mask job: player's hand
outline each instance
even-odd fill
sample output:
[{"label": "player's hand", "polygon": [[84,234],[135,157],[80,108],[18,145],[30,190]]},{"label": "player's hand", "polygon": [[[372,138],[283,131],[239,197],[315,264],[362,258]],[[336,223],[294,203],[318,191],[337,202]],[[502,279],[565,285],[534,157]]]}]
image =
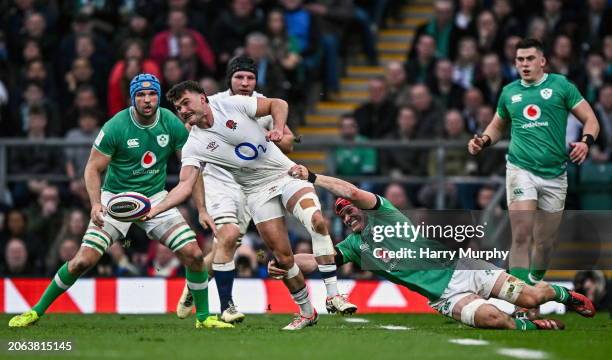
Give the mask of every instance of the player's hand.
[{"label": "player's hand", "polygon": [[574,142],[569,144],[572,149],[569,156],[572,162],[578,164],[578,165],[582,164],[585,160],[588,154],[589,150],[589,148],[587,144],[583,142]]},{"label": "player's hand", "polygon": [[308,178],[309,172],[307,168],[305,166],[301,165],[295,165],[288,171],[289,175],[297,179],[307,180]]},{"label": "player's hand", "polygon": [[482,137],[475,134],[473,138],[468,142],[468,152],[472,155],[477,155],[483,148],[484,144],[484,140]]},{"label": "player's hand", "polygon": [[104,222],[103,217],[106,212],[106,207],[101,204],[96,204],[92,206],[92,209],[90,215],[91,218],[93,223],[97,226],[101,228],[104,226]]},{"label": "player's hand", "polygon": [[159,214],[159,212],[157,209],[157,207],[153,206],[147,214],[140,219],[140,221],[144,221],[143,222],[151,220],[153,218]]},{"label": "player's hand", "polygon": [[215,236],[217,233],[217,229],[213,219],[207,211],[200,211],[198,216],[198,220],[200,224],[204,229],[209,229],[209,227]]},{"label": "player's hand", "polygon": [[275,279],[283,279],[287,274],[287,270],[282,269],[278,267],[278,263],[275,259],[270,261],[269,260],[267,268],[269,276]]},{"label": "player's hand", "polygon": [[266,135],[266,140],[272,141],[275,142],[281,141],[282,137],[282,131],[276,130],[277,129],[273,129],[269,131],[268,131]]}]

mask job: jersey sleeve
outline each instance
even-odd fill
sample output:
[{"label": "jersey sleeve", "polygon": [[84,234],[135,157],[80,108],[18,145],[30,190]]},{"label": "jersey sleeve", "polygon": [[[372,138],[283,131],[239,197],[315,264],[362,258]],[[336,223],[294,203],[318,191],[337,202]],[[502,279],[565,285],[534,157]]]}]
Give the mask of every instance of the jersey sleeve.
[{"label": "jersey sleeve", "polygon": [[206,164],[200,160],[197,154],[197,150],[195,144],[195,142],[191,142],[187,141],[182,149],[181,154],[181,167],[189,166],[193,166],[201,170],[204,166]]},{"label": "jersey sleeve", "polygon": [[360,255],[360,251],[359,244],[357,244],[358,238],[353,235],[348,237],[344,240],[336,245],[337,249],[339,250],[342,255],[343,261],[343,265],[350,262],[359,263],[358,259],[359,259]]},{"label": "jersey sleeve", "polygon": [[251,118],[255,118],[257,110],[257,97],[252,97],[236,95],[231,97],[233,103],[237,110],[244,113]]},{"label": "jersey sleeve", "polygon": [[98,134],[94,142],[93,147],[100,152],[105,155],[111,157],[115,154],[117,147],[118,141],[116,132],[112,129],[110,120],[103,127]]},{"label": "jersey sleeve", "polygon": [[510,119],[510,115],[508,110],[506,106],[506,91],[502,89],[502,93],[501,93],[498,101],[497,108],[496,112],[501,119],[505,121],[509,121]]},{"label": "jersey sleeve", "polygon": [[173,117],[171,130],[172,132],[170,135],[174,142],[174,150],[181,150],[185,144],[188,138],[189,134],[183,123],[173,114],[171,113],[168,115]]},{"label": "jersey sleeve", "polygon": [[567,80],[566,79],[567,85],[566,83],[565,104],[567,108],[567,109],[571,110],[573,109],[584,99],[577,88],[571,81]]}]

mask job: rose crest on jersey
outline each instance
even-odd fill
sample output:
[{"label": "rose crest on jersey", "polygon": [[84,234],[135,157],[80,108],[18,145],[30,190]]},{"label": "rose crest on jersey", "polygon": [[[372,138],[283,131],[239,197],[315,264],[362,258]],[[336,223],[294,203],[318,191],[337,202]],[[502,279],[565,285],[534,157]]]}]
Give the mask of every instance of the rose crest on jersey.
[{"label": "rose crest on jersey", "polygon": [[151,151],[146,151],[143,155],[141,159],[141,166],[146,169],[150,168],[151,167],[156,163],[157,159],[155,154]]},{"label": "rose crest on jersey", "polygon": [[165,147],[168,145],[169,139],[169,135],[167,134],[159,134],[161,135],[157,135],[156,139],[159,146],[161,147]]},{"label": "rose crest on jersey", "polygon": [[229,129],[236,130],[237,126],[237,123],[233,120],[229,119],[231,120],[227,120],[226,125]]},{"label": "rose crest on jersey", "polygon": [[538,105],[532,104],[528,104],[530,105],[525,106],[523,110],[523,116],[528,119],[534,121],[540,118],[541,114],[541,110]]},{"label": "rose crest on jersey", "polygon": [[547,100],[552,96],[553,92],[553,90],[549,88],[545,88],[541,90],[540,93],[543,99]]}]

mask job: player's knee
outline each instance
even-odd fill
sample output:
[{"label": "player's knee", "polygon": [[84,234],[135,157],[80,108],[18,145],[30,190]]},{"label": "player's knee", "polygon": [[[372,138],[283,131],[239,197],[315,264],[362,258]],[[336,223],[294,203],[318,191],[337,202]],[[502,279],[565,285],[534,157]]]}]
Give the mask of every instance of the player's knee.
[{"label": "player's knee", "polygon": [[280,267],[284,269],[288,269],[292,267],[294,263],[294,259],[292,254],[276,254],[275,257]]},{"label": "player's knee", "polygon": [[202,252],[199,248],[194,248],[194,249],[183,255],[183,259],[184,265],[190,268],[199,267],[203,264],[204,260],[204,256]]},{"label": "player's knee", "polygon": [[90,257],[85,256],[81,253],[76,255],[71,261],[70,259],[68,269],[71,274],[78,276],[82,275],[96,264],[96,260]]},{"label": "player's knee", "polygon": [[479,327],[494,328],[505,328],[507,323],[507,316],[498,309],[490,305],[486,305],[481,307],[479,314],[477,324]]},{"label": "player's knee", "polygon": [[327,225],[324,218],[319,210],[312,215],[312,216],[311,220],[314,231],[320,234],[326,235],[328,234]]},{"label": "player's knee", "polygon": [[522,246],[527,246],[531,243],[532,239],[532,232],[530,228],[529,227],[521,226],[517,226],[516,229],[513,229],[513,239],[512,239],[515,245]]}]

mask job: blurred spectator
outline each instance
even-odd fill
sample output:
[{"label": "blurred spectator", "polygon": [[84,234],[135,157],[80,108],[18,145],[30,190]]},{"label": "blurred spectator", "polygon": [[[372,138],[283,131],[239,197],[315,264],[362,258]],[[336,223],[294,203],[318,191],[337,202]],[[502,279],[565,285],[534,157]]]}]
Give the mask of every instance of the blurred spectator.
[{"label": "blurred spectator", "polygon": [[[15,148],[9,154],[10,158],[9,169],[10,173],[17,174],[28,174],[32,175],[43,174],[63,174],[63,167],[64,167],[62,150],[58,148],[50,148],[36,145],[28,146],[27,152],[20,148]],[[42,140],[46,139],[47,116],[42,108],[38,107],[33,107],[29,110],[27,140]],[[29,200],[30,192],[37,193],[41,191],[44,186],[45,182],[40,179],[33,178],[24,183],[16,183],[13,192],[15,202],[22,206]]]},{"label": "blurred spectator", "polygon": [[178,276],[182,268],[180,261],[168,247],[161,243],[157,243],[155,254],[155,256],[147,267],[147,276],[164,277],[168,278]]},{"label": "blurred spectator", "polygon": [[47,260],[46,275],[49,276],[53,276],[61,266],[70,260],[75,256],[79,249],[80,245],[80,240],[73,238],[67,237],[69,238],[62,238],[57,240],[59,240],[56,246],[52,246],[49,252],[49,256]]},{"label": "blurred spectator", "polygon": [[[79,114],[78,127],[68,131],[65,137],[66,141],[85,141],[92,145],[99,131],[99,114],[91,110],[85,110]],[[71,180],[80,180],[84,174],[84,170],[90,155],[91,145],[89,146],[66,147],[64,150],[66,163],[65,162],[66,173]]]},{"label": "blurred spectator", "polygon": [[497,20],[498,24],[499,31],[501,38],[506,39],[511,36],[516,36],[521,33],[522,25],[517,16],[514,10],[512,1],[508,0],[494,0],[491,9]]},{"label": "blurred spectator", "polygon": [[112,116],[129,105],[129,82],[132,78],[126,79],[126,68],[128,60],[133,60],[138,62],[140,71],[152,74],[161,79],[161,73],[158,64],[152,60],[146,57],[145,51],[145,45],[140,39],[129,39],[124,41],[122,48],[122,53],[119,61],[114,64],[111,70],[108,80],[108,93],[107,97],[108,105],[108,115]]},{"label": "blurred spectator", "polygon": [[400,210],[404,210],[412,208],[412,206],[409,201],[405,190],[403,186],[398,183],[391,183],[384,189],[384,197],[395,207]]},{"label": "blurred spectator", "polygon": [[[163,76],[161,79],[162,83],[162,94],[166,94],[173,86],[184,80],[185,80],[180,60],[177,58],[168,58],[164,63],[162,68]],[[173,104],[168,101],[165,96],[162,96],[160,100],[160,105],[165,108],[170,109],[174,108]],[[207,91],[206,94],[210,96],[210,95],[214,94]]]},{"label": "blurred spectator", "polygon": [[430,91],[433,96],[435,101],[446,109],[459,109],[463,108],[463,102],[464,88],[453,80],[453,65],[451,61],[447,59],[442,59],[437,61],[436,65],[434,78],[428,85]]},{"label": "blurred spectator", "polygon": [[[505,174],[506,165],[505,156],[505,151],[493,148],[489,151],[480,153],[475,159],[477,166],[475,175],[482,176],[489,176],[493,175],[502,176]],[[477,115],[477,119],[478,127],[474,133],[477,134],[482,134],[492,120],[495,113],[495,107],[488,105],[482,105],[478,108]]]},{"label": "blurred spectator", "polygon": [[295,244],[294,249],[294,254],[312,254],[312,245],[311,241],[307,240],[300,240]]},{"label": "blurred spectator", "polygon": [[56,55],[55,53],[57,46],[57,41],[55,29],[49,29],[47,25],[47,21],[43,13],[39,12],[30,12],[26,14],[25,19],[24,26],[20,35],[21,43],[18,49],[23,49],[24,45],[24,41],[29,39],[37,41],[40,46],[42,53],[44,59],[55,59]]},{"label": "blurred spectator", "polygon": [[251,262],[248,257],[244,256],[239,256],[235,259],[236,269],[236,277],[239,278],[250,278],[254,277],[255,273],[255,269],[254,268],[251,264]]},{"label": "blurred spectator", "polygon": [[563,0],[543,0],[543,10],[541,15],[547,26],[548,33],[555,34],[561,33],[570,34],[574,32],[573,24],[569,15],[567,12],[563,11]]},{"label": "blurred spectator", "polygon": [[516,35],[510,35],[505,41],[503,53],[502,70],[505,78],[509,81],[515,80],[519,78],[518,70],[516,68],[515,64],[516,44],[522,39]]},{"label": "blurred spectator", "polygon": [[528,25],[526,34],[525,38],[531,38],[535,39],[539,41],[543,44],[548,45],[549,43],[549,35],[546,22],[540,17],[535,17],[531,19]]},{"label": "blurred spectator", "polygon": [[27,133],[29,126],[30,111],[34,108],[42,110],[45,114],[47,119],[50,120],[47,125],[50,127],[48,130],[49,135],[59,135],[61,131],[61,124],[59,120],[59,116],[56,104],[52,100],[48,98],[41,83],[36,81],[30,81],[25,84],[22,95],[23,101],[13,115],[14,120],[10,126],[10,135],[23,135]]},{"label": "blurred spectator", "polygon": [[75,94],[74,101],[68,109],[63,117],[62,127],[65,132],[78,126],[78,121],[81,113],[87,111],[99,111],[99,106],[100,102],[95,89],[91,84],[83,84],[78,87]]},{"label": "blurred spectator", "polygon": [[[497,190],[494,186],[490,185],[485,185],[480,188],[477,193],[477,197],[476,202],[477,210],[485,210],[491,203],[494,197]],[[502,210],[499,204],[495,207],[495,211],[499,214]]]},{"label": "blurred spectator", "polygon": [[7,243],[5,251],[3,275],[8,277],[33,276],[38,276],[42,274],[39,269],[31,264],[29,255],[25,243],[20,238],[12,238]]},{"label": "blurred spectator", "polygon": [[492,52],[500,53],[503,47],[503,41],[495,15],[490,10],[483,10],[478,16],[476,24],[477,28],[476,35],[479,51],[483,53]]},{"label": "blurred spectator", "polygon": [[608,162],[612,157],[612,83],[608,83],[603,85],[599,93],[599,100],[593,107],[599,121],[600,127],[600,132],[595,146],[591,147],[591,157],[593,161],[600,162]]},{"label": "blurred spectator", "polygon": [[[215,56],[211,48],[205,38],[195,30],[187,27],[187,15],[182,10],[171,10],[168,14],[168,25],[169,29],[158,33],[153,38],[149,54],[152,59],[161,67],[166,59],[170,57],[177,57],[180,53],[181,48],[180,39],[182,35],[188,34],[194,42],[195,51],[201,62],[208,69],[215,71]],[[241,0],[245,2],[250,0]],[[233,24],[237,26],[238,22]]]},{"label": "blurred spectator", "polygon": [[[145,273],[145,271],[141,271],[136,265],[131,263],[128,257],[125,252],[124,248],[119,242],[114,242],[109,248],[108,252],[112,260],[113,268],[113,272],[115,276],[143,276]],[[149,242],[151,248],[155,249],[159,245],[164,246],[160,243],[156,242]]]},{"label": "blurred spectator", "polygon": [[220,14],[213,26],[214,49],[219,63],[219,74],[224,74],[225,68],[230,59],[237,55],[236,51],[243,47],[246,39],[247,35],[253,32],[260,32],[264,30],[265,26],[265,17],[261,9],[255,8],[254,0],[232,0],[228,10],[227,9]]},{"label": "blurred spectator", "polygon": [[[377,157],[376,150],[364,147],[350,147],[344,148],[340,147],[335,150],[334,157],[336,174],[341,175],[361,175],[374,174],[377,170]],[[359,127],[354,116],[349,114],[341,115],[339,124],[340,128],[340,137],[346,143],[352,143],[365,142],[367,138],[359,134]]]},{"label": "blurred spectator", "polygon": [[479,55],[476,40],[470,37],[465,37],[460,40],[459,45],[458,55],[454,65],[454,69],[453,80],[466,89],[471,88],[474,80],[476,68],[479,60]]},{"label": "blurred spectator", "polygon": [[34,39],[26,39],[23,46],[22,51],[22,58],[21,63],[27,63],[36,60],[45,61],[42,51],[41,47],[38,41]]},{"label": "blurred spectator", "polygon": [[359,129],[359,133],[364,136],[368,136],[374,138],[380,138],[394,129],[395,121],[397,110],[391,99],[387,98],[387,91],[384,77],[377,77],[370,80],[368,84],[369,98],[367,102],[360,105],[355,111],[355,116]]},{"label": "blurred spectator", "polygon": [[575,291],[586,296],[591,300],[598,311],[612,311],[612,283],[606,279],[605,274],[599,270],[582,270],[576,272],[573,283]]},{"label": "blurred spectator", "polygon": [[20,209],[12,209],[7,212],[4,221],[4,228],[0,236],[0,258],[4,258],[4,251],[10,239],[14,238],[18,238],[24,241],[34,263],[42,266],[45,254],[45,247],[42,246],[41,239],[28,231],[28,220],[26,215]]},{"label": "blurred spectator", "polygon": [[387,98],[396,106],[401,106],[401,102],[408,97],[409,87],[407,83],[406,72],[401,62],[397,61],[390,61],[385,68],[385,75],[387,91],[388,93]]},{"label": "blurred spectator", "polygon": [[596,49],[601,45],[601,41],[604,37],[604,36],[612,34],[612,7],[606,3],[606,0],[588,0],[587,3],[588,6],[580,22],[581,26],[581,33],[580,35],[583,47],[587,49],[591,48]]},{"label": "blurred spectator", "polygon": [[418,84],[411,87],[410,92],[410,104],[416,113],[416,116],[418,120],[417,137],[422,138],[429,138],[429,139],[441,136],[443,129],[443,114],[440,108],[435,104],[428,87],[422,84]]},{"label": "blurred spectator", "polygon": [[604,57],[599,52],[592,52],[587,55],[585,66],[586,70],[585,81],[583,94],[585,99],[591,103],[597,101],[597,95],[605,80],[606,62],[605,64]]},{"label": "blurred spectator", "polygon": [[289,87],[286,80],[282,65],[273,58],[269,45],[268,38],[261,33],[252,33],[247,36],[245,48],[245,55],[253,59],[257,66],[257,90],[266,96],[272,98],[287,98],[287,91]]},{"label": "blurred spectator", "polygon": [[43,88],[45,93],[49,99],[57,100],[58,93],[56,89],[52,68],[50,64],[45,64],[42,59],[35,59],[26,63],[19,75],[21,76],[18,81],[18,85],[21,86],[30,82],[38,82]]},{"label": "blurred spectator", "polygon": [[434,37],[425,33],[419,37],[416,47],[415,57],[409,58],[406,64],[406,70],[407,82],[410,84],[431,82],[433,77],[436,60],[436,45]]},{"label": "blurred spectator", "polygon": [[26,211],[29,222],[27,231],[42,240],[42,245],[41,249],[45,249],[41,253],[46,253],[49,247],[58,234],[61,229],[64,218],[64,211],[61,204],[58,187],[53,185],[45,185],[39,195],[37,202],[29,207]]},{"label": "blurred spectator", "polygon": [[137,12],[130,15],[126,27],[120,27],[114,37],[112,48],[118,50],[116,57],[121,57],[123,54],[123,46],[126,39],[132,39],[141,41],[146,49],[148,50],[153,34],[151,27],[146,17]]},{"label": "blurred spectator", "polygon": [[[388,175],[393,178],[400,177],[408,175],[421,176],[425,175],[425,160],[423,151],[419,149],[390,149],[381,151],[381,172]],[[417,131],[418,121],[414,110],[408,106],[402,106],[398,112],[396,123],[397,128],[386,135],[385,139],[410,143],[413,140],[417,139]]]},{"label": "blurred spectator", "polygon": [[605,37],[603,41],[603,49],[604,59],[606,63],[606,70],[605,75],[607,79],[612,79],[612,34],[610,34]]},{"label": "blurred spectator", "polygon": [[[463,102],[464,106],[462,111],[462,115],[465,120],[465,127],[467,132],[471,134],[476,133],[477,128],[479,127],[478,116],[478,112],[480,108],[484,103],[483,96],[481,92],[478,88],[471,88],[464,93]],[[497,107],[497,104],[493,105]]]},{"label": "blurred spectator", "polygon": [[[434,16],[430,21],[418,27],[413,41],[418,44],[420,37],[424,34],[428,34],[434,38],[436,46],[436,55],[440,58],[455,58],[456,48],[455,48],[459,38],[464,34],[453,22],[454,5],[452,0],[435,0],[434,5]],[[409,53],[408,59],[413,59],[416,55],[416,50],[413,46]]]},{"label": "blurred spectator", "polygon": [[186,80],[191,80],[195,81],[206,75],[212,75],[215,69],[204,63],[197,53],[197,44],[191,34],[183,34],[178,37],[178,42],[179,50],[177,59],[179,60],[183,77]]},{"label": "blurred spectator", "polygon": [[[470,172],[469,165],[469,154],[462,148],[450,148],[446,150],[446,155],[444,165],[444,174],[447,176],[455,176],[466,175]],[[465,124],[460,112],[456,110],[448,110],[444,117],[444,140],[463,142],[467,143],[470,137],[465,130]],[[437,155],[435,150],[430,151],[428,165],[428,176],[435,177],[438,173]]]},{"label": "blurred spectator", "polygon": [[583,73],[581,66],[577,64],[575,60],[577,57],[574,50],[571,38],[566,35],[560,34],[554,39],[551,56],[548,59],[548,64],[550,68],[550,72],[558,73],[563,75],[574,82],[576,82],[579,88],[584,89]]},{"label": "blurred spectator", "polygon": [[[90,34],[85,33],[78,34],[75,40],[75,56],[66,61],[64,69],[61,73],[65,79],[72,70],[73,62],[75,58],[81,58],[89,60],[93,73],[90,78],[89,83],[94,86],[98,90],[103,104],[105,104],[107,80],[110,66],[110,58],[104,54],[100,54],[100,52],[96,47],[94,36]],[[64,106],[70,104],[73,98],[73,92],[67,87],[63,93],[66,97],[63,101]],[[67,83],[70,83],[67,78]]]},{"label": "blurred spectator", "polygon": [[[64,35],[60,43],[60,47],[58,53],[62,55],[59,59],[59,74],[63,75],[69,68],[75,57],[85,57],[90,60],[95,70],[101,74],[101,78],[105,79],[107,75],[108,67],[103,68],[99,65],[105,64],[108,65],[106,61],[112,59],[107,55],[110,54],[108,44],[104,37],[97,34],[94,30],[94,22],[92,18],[86,14],[80,13],[75,16],[71,24],[71,31]],[[84,54],[90,51],[94,53],[94,59]],[[82,41],[78,46],[79,38],[87,37],[89,39]],[[93,40],[93,44],[88,44],[89,40]],[[97,63],[98,60],[104,63]]]},{"label": "blurred spectator", "polygon": [[468,31],[472,30],[475,18],[479,11],[479,2],[476,0],[458,0],[459,6],[454,16],[454,20],[455,26],[463,31]]},{"label": "blurred spectator", "polygon": [[[378,54],[376,46],[376,34],[375,29],[378,23],[375,18],[372,17],[366,9],[355,4],[352,23],[347,34],[345,34],[345,38],[351,35],[354,28],[360,33],[360,42],[362,46],[362,50],[367,60],[367,64],[371,66],[378,66]],[[386,7],[385,1],[375,1],[372,7]],[[374,10],[378,12],[383,10]],[[356,3],[357,1],[352,2]]]},{"label": "blurred spectator", "polygon": [[205,91],[208,96],[213,95],[219,92],[219,85],[215,79],[210,77],[203,77],[199,82],[202,87]]},{"label": "blurred spectator", "polygon": [[483,55],[481,59],[480,69],[481,77],[473,84],[482,92],[485,102],[492,106],[496,106],[503,87],[509,82],[503,77],[500,61],[498,55],[495,53],[488,53]]}]

